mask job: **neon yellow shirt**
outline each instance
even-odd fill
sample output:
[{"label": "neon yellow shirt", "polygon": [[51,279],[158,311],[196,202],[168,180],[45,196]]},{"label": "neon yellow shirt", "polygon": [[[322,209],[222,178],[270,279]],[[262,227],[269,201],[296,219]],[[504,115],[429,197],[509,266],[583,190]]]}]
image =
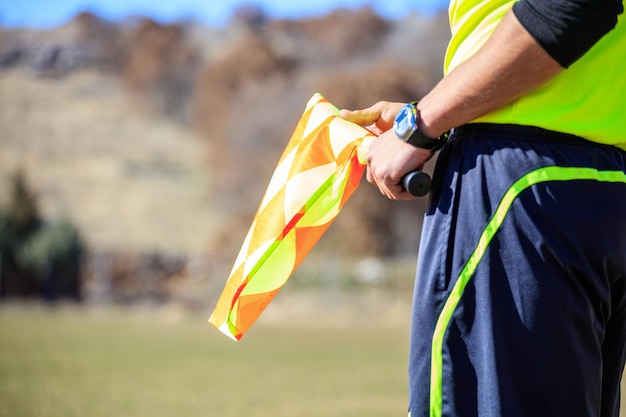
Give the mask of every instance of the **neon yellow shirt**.
[{"label": "neon yellow shirt", "polygon": [[[626,21],[623,13],[618,19],[616,27],[591,48],[585,55],[549,82],[523,97],[500,109],[479,118],[474,122],[529,125],[580,136],[592,141],[614,145],[626,151]],[[451,0],[449,12],[452,35],[445,58],[444,73],[448,73],[470,57],[484,44],[504,16],[517,0]]]}]

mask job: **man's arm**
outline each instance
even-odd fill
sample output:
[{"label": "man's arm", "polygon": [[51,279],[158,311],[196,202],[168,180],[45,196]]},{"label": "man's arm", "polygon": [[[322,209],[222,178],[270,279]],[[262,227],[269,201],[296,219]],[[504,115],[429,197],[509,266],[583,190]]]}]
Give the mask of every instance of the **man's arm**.
[{"label": "man's arm", "polygon": [[[480,51],[441,80],[434,89],[420,100],[418,107],[420,114],[420,130],[430,137],[437,137],[454,127],[460,126],[501,107],[543,84],[564,69],[541,47],[519,22],[513,13],[509,12]],[[433,155],[399,140],[390,128],[371,144],[367,159],[368,165],[367,180],[378,186],[382,194],[391,199],[403,199],[412,198],[400,185],[401,178],[409,172],[420,168]],[[400,104],[381,102],[367,109],[354,112],[343,110],[341,116],[362,125],[391,126],[395,115],[390,109],[398,109]]]},{"label": "man's arm", "polygon": [[420,101],[419,106],[422,131],[432,137],[436,137],[456,126],[460,126],[488,113],[502,107],[545,83],[562,71],[563,67],[546,52],[519,22],[513,12],[509,12],[483,47],[474,56],[454,70]]}]

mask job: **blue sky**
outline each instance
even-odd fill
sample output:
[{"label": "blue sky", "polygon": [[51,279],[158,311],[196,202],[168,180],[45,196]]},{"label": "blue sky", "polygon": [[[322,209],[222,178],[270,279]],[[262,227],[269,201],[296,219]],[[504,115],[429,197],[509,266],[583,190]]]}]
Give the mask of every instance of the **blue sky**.
[{"label": "blue sky", "polygon": [[338,7],[353,8],[370,5],[381,15],[391,18],[399,17],[408,12],[432,13],[446,8],[449,1],[443,0],[171,0],[165,1],[151,0],[0,0],[0,27],[53,27],[62,24],[83,10],[88,10],[108,19],[116,20],[135,15],[149,16],[164,23],[182,19],[192,18],[213,25],[219,25],[227,22],[236,7],[246,4],[261,5],[268,15],[280,18],[294,18],[324,14]]}]

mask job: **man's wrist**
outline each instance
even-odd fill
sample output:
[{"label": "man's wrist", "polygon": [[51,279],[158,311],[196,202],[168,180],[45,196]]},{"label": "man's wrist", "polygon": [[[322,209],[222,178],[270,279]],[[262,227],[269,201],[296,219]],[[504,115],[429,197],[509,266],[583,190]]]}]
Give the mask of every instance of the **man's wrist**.
[{"label": "man's wrist", "polygon": [[418,102],[417,109],[417,113],[419,117],[417,121],[417,126],[418,130],[422,132],[426,136],[430,138],[436,139],[442,136],[434,133],[431,125],[427,123],[423,116],[424,112],[420,107]]},{"label": "man's wrist", "polygon": [[394,131],[398,138],[414,146],[422,149],[426,149],[433,153],[441,148],[446,143],[447,135],[443,135],[439,137],[429,137],[422,129],[423,124],[421,122],[420,112],[417,107],[418,102],[411,102],[402,107],[396,116],[394,123]]}]

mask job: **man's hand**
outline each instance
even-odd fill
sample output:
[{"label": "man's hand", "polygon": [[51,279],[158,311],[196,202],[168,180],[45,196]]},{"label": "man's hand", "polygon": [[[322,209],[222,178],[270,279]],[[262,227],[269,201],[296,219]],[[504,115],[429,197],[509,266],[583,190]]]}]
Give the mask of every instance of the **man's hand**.
[{"label": "man's hand", "polygon": [[404,103],[381,101],[368,108],[360,110],[352,110],[354,111],[343,109],[340,113],[340,117],[364,127],[365,127],[374,134],[378,136],[390,129],[392,129],[395,118],[398,112],[404,105]]},{"label": "man's hand", "polygon": [[396,136],[392,128],[396,114],[405,104],[400,103],[381,101],[366,109],[352,111],[343,109],[340,113],[341,117],[345,119],[365,127],[378,137],[370,146],[367,158],[367,180],[378,187],[382,194],[391,199],[397,200],[415,198],[400,185],[403,176],[410,172],[423,167],[424,163],[433,156],[428,150],[418,148],[403,141]]},{"label": "man's hand", "polygon": [[425,162],[430,159],[433,155],[429,150],[419,148],[405,142],[397,137],[392,130],[388,130],[371,143],[367,157],[367,180],[378,187],[382,194],[393,200],[403,200],[415,198],[405,190],[401,184],[402,178],[407,174],[417,169],[422,169]]}]

